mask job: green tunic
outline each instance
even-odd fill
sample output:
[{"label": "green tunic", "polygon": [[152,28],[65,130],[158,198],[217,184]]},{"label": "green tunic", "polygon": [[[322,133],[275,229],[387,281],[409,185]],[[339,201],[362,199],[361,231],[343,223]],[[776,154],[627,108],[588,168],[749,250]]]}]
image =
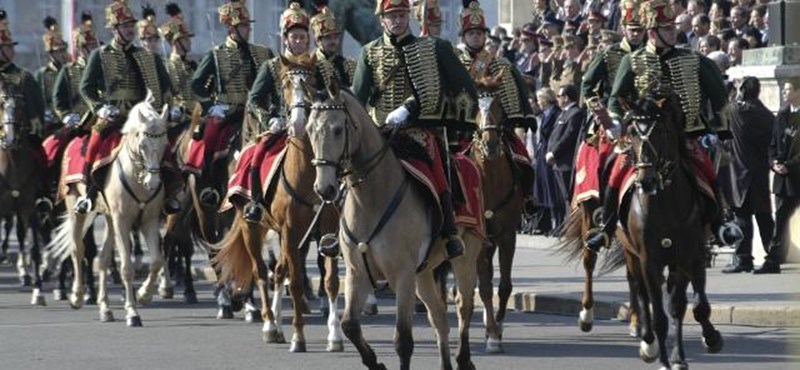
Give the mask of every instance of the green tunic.
[{"label": "green tunic", "polygon": [[356,67],[356,61],[351,59],[346,58],[338,54],[328,57],[318,48],[316,51],[317,60],[326,59],[333,67],[336,79],[341,88],[351,88]]},{"label": "green tunic", "polygon": [[86,67],[86,60],[83,58],[79,58],[74,62],[68,63],[60,71],[55,81],[51,104],[57,117],[62,121],[67,114],[73,113],[77,113],[83,117],[89,109],[80,94],[80,79]]},{"label": "green tunic", "polygon": [[129,45],[123,48],[114,41],[93,51],[89,58],[80,82],[80,92],[90,109],[96,113],[99,108],[106,104],[111,104],[120,109],[121,117],[125,117],[129,109],[134,105],[144,100],[148,89],[152,92],[155,100],[153,106],[160,107],[169,101],[172,89],[168,73],[161,59],[151,52],[133,45]]},{"label": "green tunic", "polygon": [[634,48],[628,43],[627,38],[622,41],[602,49],[600,52],[596,53],[594,57],[584,73],[581,85],[581,94],[584,99],[588,99],[597,96],[605,106],[608,102],[619,65],[623,57],[631,52]]},{"label": "green tunic", "polygon": [[369,43],[362,48],[353,81],[353,93],[365,105],[376,124],[383,124],[388,114],[403,104],[410,112],[410,124],[418,126],[437,127],[447,124],[456,129],[467,130],[475,129],[474,119],[477,113],[477,93],[473,82],[468,73],[454,53],[451,44],[438,38],[430,37],[418,38],[409,34],[393,44],[391,36],[385,35]]},{"label": "green tunic", "polygon": [[[57,67],[52,61],[46,65],[38,69],[34,75],[34,77],[42,93],[42,99],[45,105],[46,112],[45,115],[45,119],[55,119],[54,110],[51,104],[52,97],[56,80],[59,73],[62,68]],[[52,122],[48,122],[50,125]]]},{"label": "green tunic", "polygon": [[31,73],[23,69],[12,63],[0,66],[0,79],[4,86],[4,94],[11,95],[15,98],[18,105],[22,105],[26,118],[17,117],[20,121],[17,123],[18,127],[25,126],[29,123],[31,128],[37,129],[41,129],[45,107],[41,91]]},{"label": "green tunic", "polygon": [[[720,71],[712,61],[704,56],[684,49],[674,48],[658,53],[653,45],[648,43],[647,47],[638,50],[624,57],[620,64],[609,101],[609,113],[616,118],[623,117],[625,113],[619,99],[634,102],[649,91],[667,91],[678,96],[685,120],[684,129],[687,134],[700,134],[705,132],[727,130],[725,117],[728,97]],[[714,125],[702,114],[709,105],[711,110],[722,121]]]}]

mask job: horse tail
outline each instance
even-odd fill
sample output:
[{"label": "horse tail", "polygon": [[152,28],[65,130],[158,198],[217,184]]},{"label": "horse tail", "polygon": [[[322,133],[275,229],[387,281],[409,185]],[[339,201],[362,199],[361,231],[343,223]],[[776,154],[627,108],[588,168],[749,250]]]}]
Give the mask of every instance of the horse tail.
[{"label": "horse tail", "polygon": [[626,261],[625,257],[624,248],[618,240],[614,240],[608,251],[604,253],[604,257],[602,263],[601,263],[597,273],[599,275],[604,275],[613,272],[626,265]]},{"label": "horse tail", "polygon": [[[48,244],[44,247],[44,251],[50,261],[54,261],[57,263],[49,265],[54,266],[59,265],[72,255],[74,247],[74,243],[72,231],[74,227],[74,220],[66,211],[58,216],[57,221],[58,226],[54,229],[52,238]],[[93,214],[86,218],[80,234],[84,236],[93,223]]]},{"label": "horse tail", "polygon": [[565,263],[572,263],[582,259],[584,248],[584,238],[583,225],[590,215],[586,215],[586,207],[582,204],[574,209],[567,217],[561,229],[562,234],[558,243],[554,246],[555,250],[555,254],[563,256]]},{"label": "horse tail", "polygon": [[249,253],[245,238],[249,229],[244,218],[237,214],[237,216],[231,228],[220,242],[209,246],[211,254],[217,254],[211,259],[211,264],[219,274],[218,281],[221,282],[233,281],[236,287],[249,287],[253,280],[254,276],[254,265]]}]

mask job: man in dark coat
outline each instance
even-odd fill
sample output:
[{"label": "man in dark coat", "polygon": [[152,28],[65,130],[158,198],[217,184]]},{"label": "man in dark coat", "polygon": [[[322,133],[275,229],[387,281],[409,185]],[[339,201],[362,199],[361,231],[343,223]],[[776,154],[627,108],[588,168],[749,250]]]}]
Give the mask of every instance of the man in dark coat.
[{"label": "man in dark coat", "polygon": [[753,237],[753,226],[752,219],[754,215],[758,224],[762,243],[765,248],[769,245],[774,227],[769,190],[769,167],[768,148],[771,140],[775,116],[759,101],[760,84],[757,78],[745,77],[740,85],[736,101],[733,106],[731,126],[733,163],[729,166],[732,180],[732,203],[737,223],[742,229],[744,238],[736,248],[736,257],[733,263],[722,270],[723,273],[751,272],[753,268],[752,243]]},{"label": "man in dark coat", "polygon": [[554,216],[558,222],[562,222],[568,210],[571,198],[572,172],[574,163],[575,151],[582,124],[585,119],[585,111],[577,105],[579,95],[577,87],[571,84],[560,87],[557,98],[562,111],[557,120],[548,142],[545,159],[548,164],[552,165],[556,176],[556,181],[565,202],[562,210],[560,206],[553,208]]},{"label": "man in dark coat", "polygon": [[773,238],[763,265],[753,272],[757,274],[770,273],[780,273],[780,264],[785,260],[788,249],[788,225],[791,217],[800,204],[800,78],[794,78],[785,83],[782,90],[786,104],[778,113],[771,143],[769,147],[769,158],[774,175],[773,184],[773,192],[775,196],[776,216]]}]

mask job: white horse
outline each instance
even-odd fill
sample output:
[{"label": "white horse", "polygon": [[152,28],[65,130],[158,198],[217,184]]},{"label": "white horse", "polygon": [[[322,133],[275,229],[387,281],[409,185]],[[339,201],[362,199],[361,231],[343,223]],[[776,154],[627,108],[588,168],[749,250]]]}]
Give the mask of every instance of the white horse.
[{"label": "white horse", "polygon": [[[115,321],[109,305],[106,272],[113,260],[113,246],[117,247],[120,258],[125,297],[126,322],[128,326],[137,327],[143,325],[135,304],[146,304],[151,302],[159,271],[164,267],[164,276],[170,276],[160,246],[159,215],[164,202],[164,192],[160,176],[162,158],[167,146],[167,125],[168,105],[159,112],[152,106],[152,96],[149,92],[147,99],[135,105],[130,111],[122,132],[123,136],[121,145],[114,161],[109,165],[107,177],[98,187],[100,191],[94,210],[86,215],[77,214],[74,209],[78,196],[76,188],[71,189],[66,198],[66,220],[56,229],[56,236],[47,248],[57,255],[71,254],[74,265],[74,280],[69,301],[72,308],[77,309],[82,307],[86,290],[83,275],[84,244],[83,237],[96,215],[103,214],[106,220],[105,241],[99,256],[99,280],[98,303],[101,322]],[[134,300],[130,236],[133,225],[138,221],[151,255],[151,261],[149,274]],[[160,291],[171,290],[170,279],[162,279]]]}]

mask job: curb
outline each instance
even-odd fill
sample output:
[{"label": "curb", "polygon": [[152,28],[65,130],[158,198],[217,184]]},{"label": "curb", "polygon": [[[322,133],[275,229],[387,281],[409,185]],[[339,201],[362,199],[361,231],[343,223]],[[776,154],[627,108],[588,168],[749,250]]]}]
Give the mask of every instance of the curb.
[{"label": "curb", "polygon": [[[741,306],[718,304],[711,304],[711,323],[718,325],[737,325],[775,327],[800,327],[800,306]],[[514,292],[509,301],[508,308],[519,312],[573,316],[577,317],[581,309],[581,298],[579,294],[561,294],[526,292]],[[630,317],[630,308],[628,302],[599,298],[595,296],[595,319],[628,321]],[[194,266],[193,271],[198,280],[215,281],[216,275],[210,266]],[[690,304],[685,317],[686,322],[694,322]],[[476,290],[475,307],[483,307]],[[319,278],[312,278],[312,287],[316,287],[319,283]],[[494,298],[495,304],[499,301],[496,292]]]}]

